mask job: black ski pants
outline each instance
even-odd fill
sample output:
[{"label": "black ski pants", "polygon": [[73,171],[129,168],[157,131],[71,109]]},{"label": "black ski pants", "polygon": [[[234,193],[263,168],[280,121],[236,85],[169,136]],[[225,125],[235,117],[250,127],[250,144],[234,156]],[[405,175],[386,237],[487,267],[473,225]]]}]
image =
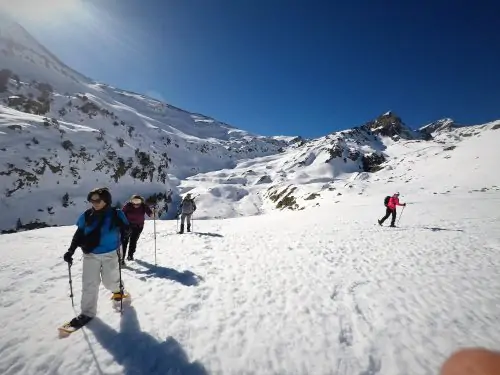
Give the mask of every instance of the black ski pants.
[{"label": "black ski pants", "polygon": [[129,245],[128,252],[128,257],[132,257],[136,250],[137,242],[143,230],[143,226],[135,225],[131,225],[130,227],[129,234],[124,241],[123,246],[123,256],[125,257],[127,254],[127,245]]},{"label": "black ski pants", "polygon": [[381,224],[390,216],[392,215],[391,224],[393,226],[395,225],[396,217],[396,209],[392,209],[387,207],[386,210],[386,214],[380,221]]}]

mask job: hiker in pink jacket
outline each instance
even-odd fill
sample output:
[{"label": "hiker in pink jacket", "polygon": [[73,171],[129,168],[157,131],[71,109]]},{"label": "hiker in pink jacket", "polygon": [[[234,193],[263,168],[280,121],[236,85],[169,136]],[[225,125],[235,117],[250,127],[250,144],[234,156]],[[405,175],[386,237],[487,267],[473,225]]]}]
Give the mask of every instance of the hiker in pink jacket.
[{"label": "hiker in pink jacket", "polygon": [[127,245],[129,245],[127,260],[133,260],[136,249],[137,242],[143,230],[145,219],[144,215],[147,214],[150,218],[154,213],[149,206],[145,204],[144,198],[138,195],[133,195],[129,201],[124,205],[122,209],[130,225],[129,235],[125,240],[122,246],[123,255],[122,262],[127,252]]},{"label": "hiker in pink jacket", "polygon": [[406,206],[406,203],[400,203],[399,200],[399,192],[388,198],[386,205],[386,214],[382,219],[378,220],[378,224],[382,226],[384,221],[391,215],[392,215],[391,223],[390,227],[395,227],[396,213],[396,207],[399,206]]}]

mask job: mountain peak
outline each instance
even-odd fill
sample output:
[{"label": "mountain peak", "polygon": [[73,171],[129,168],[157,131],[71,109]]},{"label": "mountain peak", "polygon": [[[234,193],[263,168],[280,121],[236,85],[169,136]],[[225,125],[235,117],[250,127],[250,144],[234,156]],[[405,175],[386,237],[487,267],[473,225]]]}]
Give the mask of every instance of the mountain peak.
[{"label": "mountain peak", "polygon": [[450,118],[444,118],[430,123],[418,129],[418,131],[426,135],[430,135],[433,133],[437,132],[448,131],[457,126],[454,120]]},{"label": "mountain peak", "polygon": [[381,135],[381,136],[390,137],[396,140],[400,138],[407,139],[411,139],[416,138],[412,130],[403,122],[401,118],[391,111],[388,111],[375,119],[364,124],[363,127],[372,131],[373,133]]}]

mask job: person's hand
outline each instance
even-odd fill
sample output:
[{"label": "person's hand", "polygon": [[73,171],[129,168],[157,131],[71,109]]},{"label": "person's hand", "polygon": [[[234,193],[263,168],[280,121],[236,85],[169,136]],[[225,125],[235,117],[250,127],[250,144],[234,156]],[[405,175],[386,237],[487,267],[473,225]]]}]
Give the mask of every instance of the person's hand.
[{"label": "person's hand", "polygon": [[64,255],[63,257],[64,261],[66,261],[71,267],[72,263],[73,258],[72,260],[73,253],[71,251],[67,251]]},{"label": "person's hand", "polygon": [[457,351],[446,360],[441,369],[440,375],[495,375],[500,374],[500,353],[482,348],[468,348]]}]

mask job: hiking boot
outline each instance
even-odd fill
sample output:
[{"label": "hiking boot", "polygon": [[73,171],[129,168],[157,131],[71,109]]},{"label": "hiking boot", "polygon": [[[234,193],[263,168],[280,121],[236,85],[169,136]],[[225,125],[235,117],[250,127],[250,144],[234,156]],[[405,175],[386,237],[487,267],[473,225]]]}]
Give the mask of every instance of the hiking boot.
[{"label": "hiking boot", "polygon": [[93,318],[88,316],[81,314],[80,315],[74,318],[70,321],[70,326],[75,328],[79,328],[85,325]]},{"label": "hiking boot", "polygon": [[134,259],[133,255],[128,255],[127,258],[128,261],[133,261]]},{"label": "hiking boot", "polygon": [[187,232],[191,232],[191,227],[189,224],[187,227]]},{"label": "hiking boot", "polygon": [[378,223],[381,227],[383,224],[383,223],[379,218]]},{"label": "hiking boot", "polygon": [[179,231],[180,234],[184,233],[184,226],[182,223],[180,227],[180,233]]}]

